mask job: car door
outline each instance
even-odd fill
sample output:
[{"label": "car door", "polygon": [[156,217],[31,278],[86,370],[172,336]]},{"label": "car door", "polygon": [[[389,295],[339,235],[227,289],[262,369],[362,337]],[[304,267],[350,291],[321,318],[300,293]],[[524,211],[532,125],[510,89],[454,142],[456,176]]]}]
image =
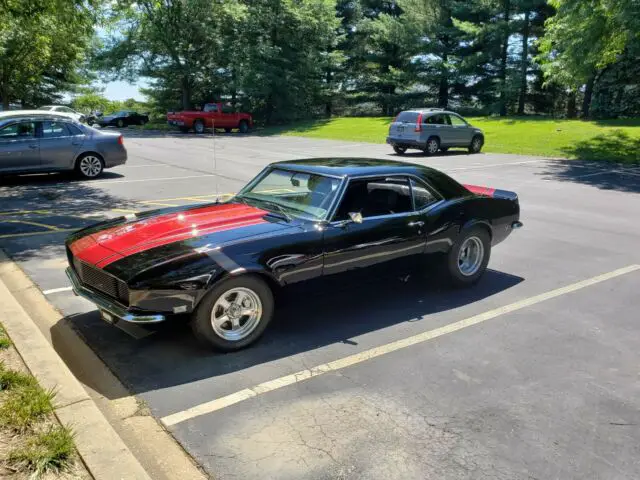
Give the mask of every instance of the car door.
[{"label": "car door", "polygon": [[204,108],[204,112],[208,114],[205,117],[205,126],[208,128],[222,128],[222,125],[220,125],[220,113],[217,104],[213,103],[214,104],[206,104]]},{"label": "car door", "polygon": [[[363,179],[352,179],[349,183],[332,221],[328,225],[325,231],[323,252],[324,258],[323,277],[339,276],[348,281],[356,281],[361,278],[372,278],[406,274],[424,252],[426,240],[422,215],[414,211],[408,178],[403,176],[391,176]],[[358,213],[362,215],[362,223],[357,223],[350,219],[350,213]]]},{"label": "car door", "polygon": [[435,114],[426,118],[425,123],[426,128],[425,129],[427,137],[428,136],[436,135],[440,140],[440,146],[450,146],[453,142],[453,136],[451,127],[449,124],[448,116],[444,114]]},{"label": "car door", "polygon": [[40,168],[40,162],[39,141],[36,135],[36,123],[30,120],[23,120],[11,123],[0,128],[0,171],[4,172],[36,170]]},{"label": "car door", "polygon": [[42,168],[49,170],[69,170],[73,168],[76,155],[81,147],[84,140],[84,134],[78,128],[63,121],[53,120],[47,120],[40,123],[40,153]]},{"label": "car door", "polygon": [[451,124],[452,137],[452,141],[455,146],[469,146],[473,135],[472,129],[466,121],[457,115],[453,114],[448,114],[449,123]]}]

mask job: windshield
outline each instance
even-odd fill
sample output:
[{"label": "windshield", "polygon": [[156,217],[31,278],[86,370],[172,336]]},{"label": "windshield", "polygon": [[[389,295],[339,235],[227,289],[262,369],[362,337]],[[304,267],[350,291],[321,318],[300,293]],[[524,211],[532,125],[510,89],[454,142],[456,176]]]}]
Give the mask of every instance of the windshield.
[{"label": "windshield", "polygon": [[38,108],[38,110],[51,110],[55,107],[49,106],[45,106]]},{"label": "windshield", "polygon": [[272,169],[257,182],[246,187],[235,198],[248,200],[267,210],[283,213],[293,216],[300,216],[320,220],[325,218],[336,196],[341,179],[312,174],[296,172],[280,169]]}]

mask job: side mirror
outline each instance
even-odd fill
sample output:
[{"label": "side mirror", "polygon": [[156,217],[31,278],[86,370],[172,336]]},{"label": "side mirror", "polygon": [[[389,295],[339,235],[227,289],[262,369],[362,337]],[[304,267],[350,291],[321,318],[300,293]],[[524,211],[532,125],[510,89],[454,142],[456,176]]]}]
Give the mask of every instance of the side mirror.
[{"label": "side mirror", "polygon": [[352,221],[357,224],[361,224],[363,222],[363,218],[361,213],[359,212],[349,212],[349,214],[348,214]]}]

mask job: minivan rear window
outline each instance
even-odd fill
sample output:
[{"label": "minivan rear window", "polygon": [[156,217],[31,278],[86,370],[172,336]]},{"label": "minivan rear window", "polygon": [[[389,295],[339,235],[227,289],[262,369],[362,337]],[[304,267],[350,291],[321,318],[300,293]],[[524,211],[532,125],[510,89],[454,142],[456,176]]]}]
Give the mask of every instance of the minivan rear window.
[{"label": "minivan rear window", "polygon": [[401,112],[397,117],[395,121],[395,122],[410,123],[416,123],[417,121],[418,116],[418,112],[404,111],[406,112]]}]

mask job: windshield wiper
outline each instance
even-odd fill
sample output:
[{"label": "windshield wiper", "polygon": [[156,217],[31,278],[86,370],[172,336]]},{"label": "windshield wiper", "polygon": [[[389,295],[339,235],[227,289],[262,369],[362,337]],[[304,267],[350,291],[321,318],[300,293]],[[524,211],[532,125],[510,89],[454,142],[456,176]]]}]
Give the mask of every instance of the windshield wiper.
[{"label": "windshield wiper", "polygon": [[[247,200],[251,201],[255,201],[257,203],[261,203],[266,204],[277,209],[280,214],[288,221],[290,221],[294,218],[286,211],[286,209],[276,202],[270,201],[271,200],[259,199],[254,197],[240,196],[236,196],[235,198],[245,203],[248,203]],[[269,213],[274,213],[273,211]]]}]

